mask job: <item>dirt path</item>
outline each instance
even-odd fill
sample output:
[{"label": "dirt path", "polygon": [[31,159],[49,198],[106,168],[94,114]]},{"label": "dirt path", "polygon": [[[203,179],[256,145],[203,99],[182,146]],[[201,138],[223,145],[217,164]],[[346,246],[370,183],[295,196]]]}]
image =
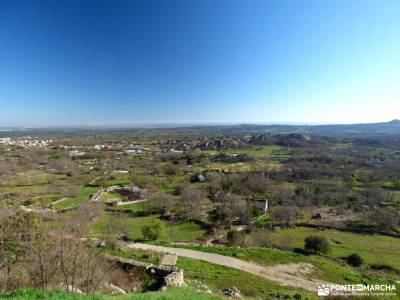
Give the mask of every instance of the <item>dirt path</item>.
[{"label": "dirt path", "polygon": [[63,198],[52,202],[47,206],[50,206],[64,201],[70,199],[67,197],[65,198]]},{"label": "dirt path", "polygon": [[148,201],[148,199],[140,199],[142,200],[127,201],[125,202],[121,201],[117,202],[117,206],[121,206],[133,204],[140,203]]},{"label": "dirt path", "polygon": [[204,252],[186,249],[167,247],[137,243],[133,243],[126,246],[126,247],[146,250],[152,250],[158,252],[174,254],[180,256],[204,261],[241,270],[242,271],[253,274],[278,283],[285,286],[289,286],[301,288],[311,291],[316,292],[319,285],[328,283],[319,280],[306,278],[307,276],[313,269],[313,265],[306,263],[297,263],[282,264],[271,266],[263,266],[250,262],[243,261],[235,258],[218,254]]},{"label": "dirt path", "polygon": [[47,208],[34,208],[21,205],[21,207],[20,205],[21,210],[28,212],[39,213],[56,213],[56,210]]}]

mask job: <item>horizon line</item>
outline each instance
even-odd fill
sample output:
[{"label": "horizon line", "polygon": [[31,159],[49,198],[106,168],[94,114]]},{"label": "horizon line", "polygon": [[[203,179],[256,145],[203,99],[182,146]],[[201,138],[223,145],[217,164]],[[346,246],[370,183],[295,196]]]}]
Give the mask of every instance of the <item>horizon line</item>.
[{"label": "horizon line", "polygon": [[90,128],[99,129],[103,128],[116,129],[120,128],[129,129],[127,128],[150,129],[175,128],[184,127],[202,127],[225,126],[324,126],[347,125],[374,124],[395,122],[396,121],[400,121],[399,118],[387,121],[371,122],[343,122],[325,123],[315,122],[309,123],[311,122],[158,122],[160,123],[152,122],[137,122],[121,124],[112,123],[96,124],[61,125],[6,125],[8,126],[0,125],[0,131],[31,129],[79,129]]}]

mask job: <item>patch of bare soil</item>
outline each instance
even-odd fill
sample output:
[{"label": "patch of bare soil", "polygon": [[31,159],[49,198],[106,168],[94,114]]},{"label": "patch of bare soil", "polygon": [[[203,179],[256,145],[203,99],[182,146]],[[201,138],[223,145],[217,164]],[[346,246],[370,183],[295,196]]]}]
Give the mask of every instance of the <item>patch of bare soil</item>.
[{"label": "patch of bare soil", "polygon": [[350,223],[360,220],[360,215],[356,213],[343,210],[335,208],[323,207],[325,208],[317,208],[312,210],[312,216],[310,222],[311,224],[341,228],[345,228]]}]

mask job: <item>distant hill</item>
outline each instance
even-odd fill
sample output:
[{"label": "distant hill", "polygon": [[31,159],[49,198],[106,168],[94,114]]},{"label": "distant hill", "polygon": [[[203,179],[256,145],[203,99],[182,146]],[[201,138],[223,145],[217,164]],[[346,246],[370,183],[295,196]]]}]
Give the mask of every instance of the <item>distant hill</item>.
[{"label": "distant hill", "polygon": [[339,125],[312,126],[311,130],[318,132],[323,132],[346,133],[377,133],[392,134],[396,134],[396,133],[400,134],[400,120],[396,120],[398,119],[388,122],[374,123],[361,124]]},{"label": "distant hill", "polygon": [[259,125],[245,124],[235,125],[213,126],[202,126],[180,127],[174,129],[179,130],[183,129],[188,130],[214,131],[227,132],[261,132],[284,133],[303,133],[326,134],[352,134],[356,135],[375,134],[400,134],[400,120],[396,119],[389,122],[373,123],[349,124],[325,125]]},{"label": "distant hill", "polygon": [[195,131],[221,133],[308,133],[325,135],[330,134],[363,135],[400,135],[400,120],[396,119],[388,122],[372,123],[350,124],[316,125],[286,125],[282,124],[266,125],[248,124],[226,125],[176,125],[172,124],[168,125],[148,125],[144,126],[140,125],[124,126],[113,125],[101,126],[87,126],[40,128],[0,128],[0,136],[9,136],[33,133],[38,133],[51,132],[55,133],[60,132],[68,133],[99,132],[123,132],[135,130],[166,131]]}]

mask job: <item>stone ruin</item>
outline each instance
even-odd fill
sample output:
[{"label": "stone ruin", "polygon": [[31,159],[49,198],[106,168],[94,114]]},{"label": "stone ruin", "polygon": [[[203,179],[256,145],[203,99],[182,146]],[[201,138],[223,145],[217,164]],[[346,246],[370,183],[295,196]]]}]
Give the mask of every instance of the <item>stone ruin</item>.
[{"label": "stone ruin", "polygon": [[184,275],[182,270],[174,266],[153,264],[119,257],[112,256],[108,256],[109,261],[115,263],[121,267],[126,270],[130,268],[143,268],[146,272],[152,276],[157,280],[160,287],[161,288],[173,286],[182,286],[184,283]]}]

